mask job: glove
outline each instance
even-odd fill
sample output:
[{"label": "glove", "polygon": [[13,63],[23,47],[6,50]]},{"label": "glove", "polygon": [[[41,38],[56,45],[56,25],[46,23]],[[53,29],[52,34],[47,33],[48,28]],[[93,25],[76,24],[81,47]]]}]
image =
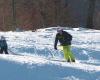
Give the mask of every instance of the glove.
[{"label": "glove", "polygon": [[55,50],[57,50],[57,47],[54,47]]}]

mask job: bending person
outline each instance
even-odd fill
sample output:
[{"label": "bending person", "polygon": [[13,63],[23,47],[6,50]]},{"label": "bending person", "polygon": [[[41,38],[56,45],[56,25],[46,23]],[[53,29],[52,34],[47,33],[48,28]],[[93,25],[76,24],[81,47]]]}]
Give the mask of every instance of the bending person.
[{"label": "bending person", "polygon": [[59,29],[61,28],[57,29],[57,33],[55,38],[54,49],[58,50],[57,49],[57,45],[58,41],[60,42],[61,46],[63,46],[64,59],[68,61],[66,62],[75,62],[75,58],[71,51],[71,47],[72,35],[67,32],[63,31],[63,29]]}]

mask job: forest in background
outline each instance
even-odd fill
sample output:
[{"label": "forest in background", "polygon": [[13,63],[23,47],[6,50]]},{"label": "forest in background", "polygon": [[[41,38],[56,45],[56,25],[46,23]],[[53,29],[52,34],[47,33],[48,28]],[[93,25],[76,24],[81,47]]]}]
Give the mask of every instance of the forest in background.
[{"label": "forest in background", "polygon": [[16,28],[22,29],[25,30],[33,30],[39,28],[50,27],[54,26],[54,27],[59,25],[60,26],[77,27],[85,27],[89,28],[100,29],[100,0],[0,0],[0,31],[16,30]]}]

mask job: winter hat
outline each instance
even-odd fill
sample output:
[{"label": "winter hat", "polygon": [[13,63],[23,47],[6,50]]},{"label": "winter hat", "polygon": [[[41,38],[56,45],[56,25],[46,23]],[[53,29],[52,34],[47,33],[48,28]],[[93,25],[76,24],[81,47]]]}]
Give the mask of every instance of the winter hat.
[{"label": "winter hat", "polygon": [[58,28],[57,31],[59,33],[63,31],[63,29],[62,28]]},{"label": "winter hat", "polygon": [[5,40],[5,37],[3,36],[1,36],[1,40]]}]

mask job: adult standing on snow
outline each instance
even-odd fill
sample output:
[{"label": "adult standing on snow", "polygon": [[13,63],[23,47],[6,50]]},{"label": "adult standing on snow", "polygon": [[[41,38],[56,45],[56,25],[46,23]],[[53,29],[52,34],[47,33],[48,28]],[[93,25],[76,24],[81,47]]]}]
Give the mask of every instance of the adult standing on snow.
[{"label": "adult standing on snow", "polygon": [[0,43],[0,52],[2,55],[4,51],[6,55],[7,53],[8,55],[8,48],[6,40],[4,36],[1,36]]},{"label": "adult standing on snow", "polygon": [[63,48],[64,58],[64,59],[68,61],[66,62],[75,62],[75,58],[70,49],[71,47],[72,35],[67,32],[63,31],[63,29],[59,28],[58,30],[57,28],[57,33],[55,38],[54,49],[58,50],[57,49],[57,46],[58,40]]}]

